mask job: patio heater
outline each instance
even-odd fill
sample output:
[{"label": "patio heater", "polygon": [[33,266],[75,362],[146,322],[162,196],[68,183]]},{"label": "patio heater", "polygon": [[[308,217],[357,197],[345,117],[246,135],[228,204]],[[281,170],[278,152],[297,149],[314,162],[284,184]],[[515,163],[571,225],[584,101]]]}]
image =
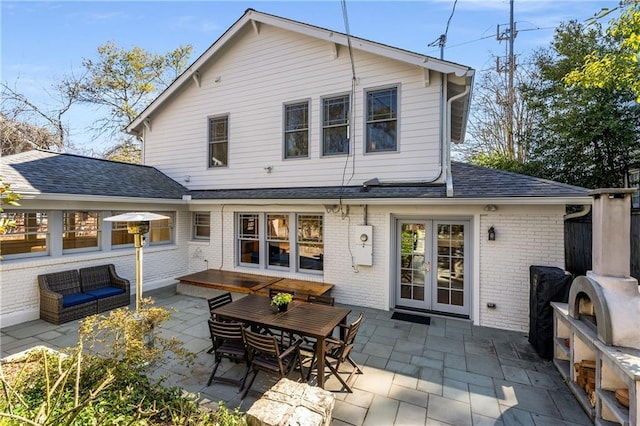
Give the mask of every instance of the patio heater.
[{"label": "patio heater", "polygon": [[104,221],[115,222],[127,222],[127,232],[134,235],[134,244],[136,251],[136,275],[135,279],[136,289],[136,300],[135,309],[136,315],[139,311],[142,295],[143,267],[143,255],[142,248],[144,244],[144,240],[143,235],[149,231],[149,222],[155,220],[170,219],[169,217],[149,212],[131,212],[105,218]]}]

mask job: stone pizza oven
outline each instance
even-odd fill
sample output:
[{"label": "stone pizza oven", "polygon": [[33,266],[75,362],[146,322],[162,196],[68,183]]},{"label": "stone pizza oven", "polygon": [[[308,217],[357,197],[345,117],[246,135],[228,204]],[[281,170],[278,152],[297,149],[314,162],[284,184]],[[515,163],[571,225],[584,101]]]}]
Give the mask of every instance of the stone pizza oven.
[{"label": "stone pizza oven", "polygon": [[596,330],[598,339],[606,345],[640,349],[640,328],[637,324],[640,314],[640,293],[638,289],[638,281],[630,276],[630,198],[635,189],[598,189],[590,193],[594,197],[593,208],[593,260],[592,270],[574,280],[570,289],[568,305],[569,316],[585,323]]}]

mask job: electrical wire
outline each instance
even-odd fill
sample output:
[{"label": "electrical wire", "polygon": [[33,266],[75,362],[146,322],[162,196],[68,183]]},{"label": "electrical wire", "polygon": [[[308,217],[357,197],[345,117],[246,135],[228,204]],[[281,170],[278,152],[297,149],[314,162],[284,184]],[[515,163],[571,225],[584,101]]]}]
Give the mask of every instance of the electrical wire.
[{"label": "electrical wire", "polygon": [[[355,92],[357,81],[357,77],[355,67],[355,63],[353,55],[346,0],[341,0],[342,11],[345,28],[345,32],[347,39],[347,43],[352,73],[351,90],[349,106],[349,115],[347,129],[347,139],[349,143],[349,147],[343,168],[341,187],[339,198],[339,205],[342,206],[342,199],[345,188],[351,181],[355,173],[355,151],[352,143],[354,140],[354,128],[353,124],[355,121]],[[352,168],[351,173],[345,185],[345,183],[349,158],[352,158]]]}]

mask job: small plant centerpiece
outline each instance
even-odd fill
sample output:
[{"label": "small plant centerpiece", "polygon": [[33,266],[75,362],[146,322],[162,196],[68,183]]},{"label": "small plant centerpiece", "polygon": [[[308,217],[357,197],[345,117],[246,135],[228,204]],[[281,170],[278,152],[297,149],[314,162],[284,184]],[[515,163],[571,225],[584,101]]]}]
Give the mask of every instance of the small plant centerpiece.
[{"label": "small plant centerpiece", "polygon": [[288,305],[293,299],[293,295],[289,293],[281,292],[272,297],[271,304],[272,306],[276,306],[280,312],[284,312],[288,310]]}]

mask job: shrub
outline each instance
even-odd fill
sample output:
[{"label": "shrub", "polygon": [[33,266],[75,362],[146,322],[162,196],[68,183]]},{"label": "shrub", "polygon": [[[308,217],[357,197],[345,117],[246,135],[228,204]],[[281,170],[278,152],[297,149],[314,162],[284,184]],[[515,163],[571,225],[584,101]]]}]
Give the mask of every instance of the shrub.
[{"label": "shrub", "polygon": [[10,375],[5,376],[7,365],[0,365],[1,394],[0,399],[0,425],[168,425],[195,425],[206,424],[224,426],[244,425],[246,421],[238,409],[230,411],[221,403],[217,411],[212,411],[200,406],[194,397],[185,396],[180,388],[163,386],[164,377],[154,382],[146,374],[150,367],[171,356],[183,363],[190,363],[194,356],[183,348],[181,342],[173,338],[162,338],[158,332],[159,325],[170,318],[171,310],[153,306],[152,299],[144,299],[141,310],[136,314],[125,308],[114,310],[107,315],[96,315],[83,320],[80,325],[78,346],[57,354],[43,350],[30,352],[17,368],[14,364]]}]

